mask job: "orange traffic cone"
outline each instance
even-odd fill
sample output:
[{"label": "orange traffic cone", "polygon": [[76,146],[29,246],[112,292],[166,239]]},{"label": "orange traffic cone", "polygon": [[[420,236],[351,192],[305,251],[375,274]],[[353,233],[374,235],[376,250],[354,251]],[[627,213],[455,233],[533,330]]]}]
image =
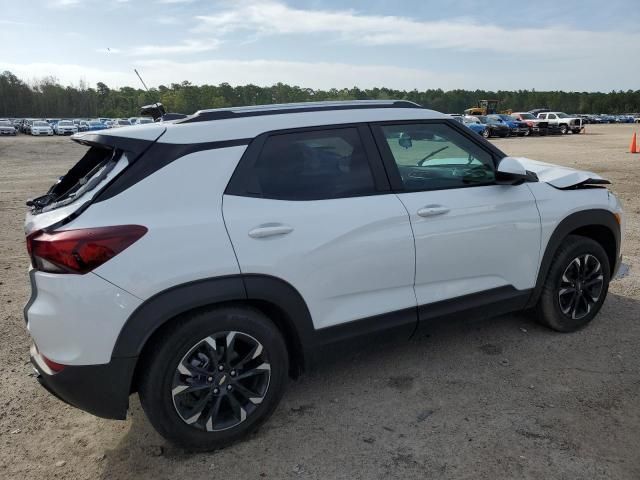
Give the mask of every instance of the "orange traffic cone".
[{"label": "orange traffic cone", "polygon": [[629,153],[640,153],[640,150],[638,150],[637,145],[637,141],[636,134],[634,131],[629,148]]}]

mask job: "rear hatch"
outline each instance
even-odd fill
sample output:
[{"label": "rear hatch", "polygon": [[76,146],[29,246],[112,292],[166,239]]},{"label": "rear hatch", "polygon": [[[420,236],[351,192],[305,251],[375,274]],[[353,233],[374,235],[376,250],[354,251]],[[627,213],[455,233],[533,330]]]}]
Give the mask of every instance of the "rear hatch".
[{"label": "rear hatch", "polygon": [[27,201],[28,211],[26,215],[24,228],[27,235],[37,231],[55,228],[68,222],[79,215],[106,186],[131,165],[165,132],[166,128],[162,125],[154,124],[129,128],[118,129],[117,134],[109,134],[103,131],[83,133],[72,136],[72,140],[89,147],[84,156],[63,176],[58,179],[45,194]]}]

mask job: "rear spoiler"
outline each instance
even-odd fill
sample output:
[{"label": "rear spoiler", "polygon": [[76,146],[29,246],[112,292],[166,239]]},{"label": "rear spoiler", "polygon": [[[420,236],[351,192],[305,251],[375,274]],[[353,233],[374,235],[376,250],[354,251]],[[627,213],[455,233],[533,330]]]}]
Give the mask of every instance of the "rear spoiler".
[{"label": "rear spoiler", "polygon": [[90,132],[74,135],[70,138],[75,142],[86,146],[123,151],[132,154],[130,157],[137,157],[143,153],[149,146],[157,141],[166,132],[166,127],[162,127],[156,131],[145,131],[145,138],[141,138],[108,134],[97,132]]}]

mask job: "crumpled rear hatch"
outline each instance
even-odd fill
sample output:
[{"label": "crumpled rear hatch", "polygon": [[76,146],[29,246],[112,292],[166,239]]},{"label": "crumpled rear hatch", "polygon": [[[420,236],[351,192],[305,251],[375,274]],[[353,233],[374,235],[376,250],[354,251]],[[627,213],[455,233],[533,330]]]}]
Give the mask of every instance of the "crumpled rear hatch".
[{"label": "crumpled rear hatch", "polygon": [[82,133],[70,137],[75,141],[89,147],[84,156],[63,176],[54,183],[45,194],[27,201],[28,211],[26,215],[24,228],[27,235],[35,231],[57,227],[77,217],[107,185],[132,164],[165,132],[166,127],[155,124],[150,126],[118,129],[117,134],[111,134],[104,131]]}]

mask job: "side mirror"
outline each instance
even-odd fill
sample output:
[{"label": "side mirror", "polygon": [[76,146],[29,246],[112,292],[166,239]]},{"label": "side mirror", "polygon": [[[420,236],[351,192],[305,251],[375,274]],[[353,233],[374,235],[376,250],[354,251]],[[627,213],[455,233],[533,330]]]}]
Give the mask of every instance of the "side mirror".
[{"label": "side mirror", "polygon": [[498,183],[505,184],[519,184],[528,179],[528,174],[526,169],[517,158],[507,156],[507,157],[502,158],[497,168],[497,177]]}]

